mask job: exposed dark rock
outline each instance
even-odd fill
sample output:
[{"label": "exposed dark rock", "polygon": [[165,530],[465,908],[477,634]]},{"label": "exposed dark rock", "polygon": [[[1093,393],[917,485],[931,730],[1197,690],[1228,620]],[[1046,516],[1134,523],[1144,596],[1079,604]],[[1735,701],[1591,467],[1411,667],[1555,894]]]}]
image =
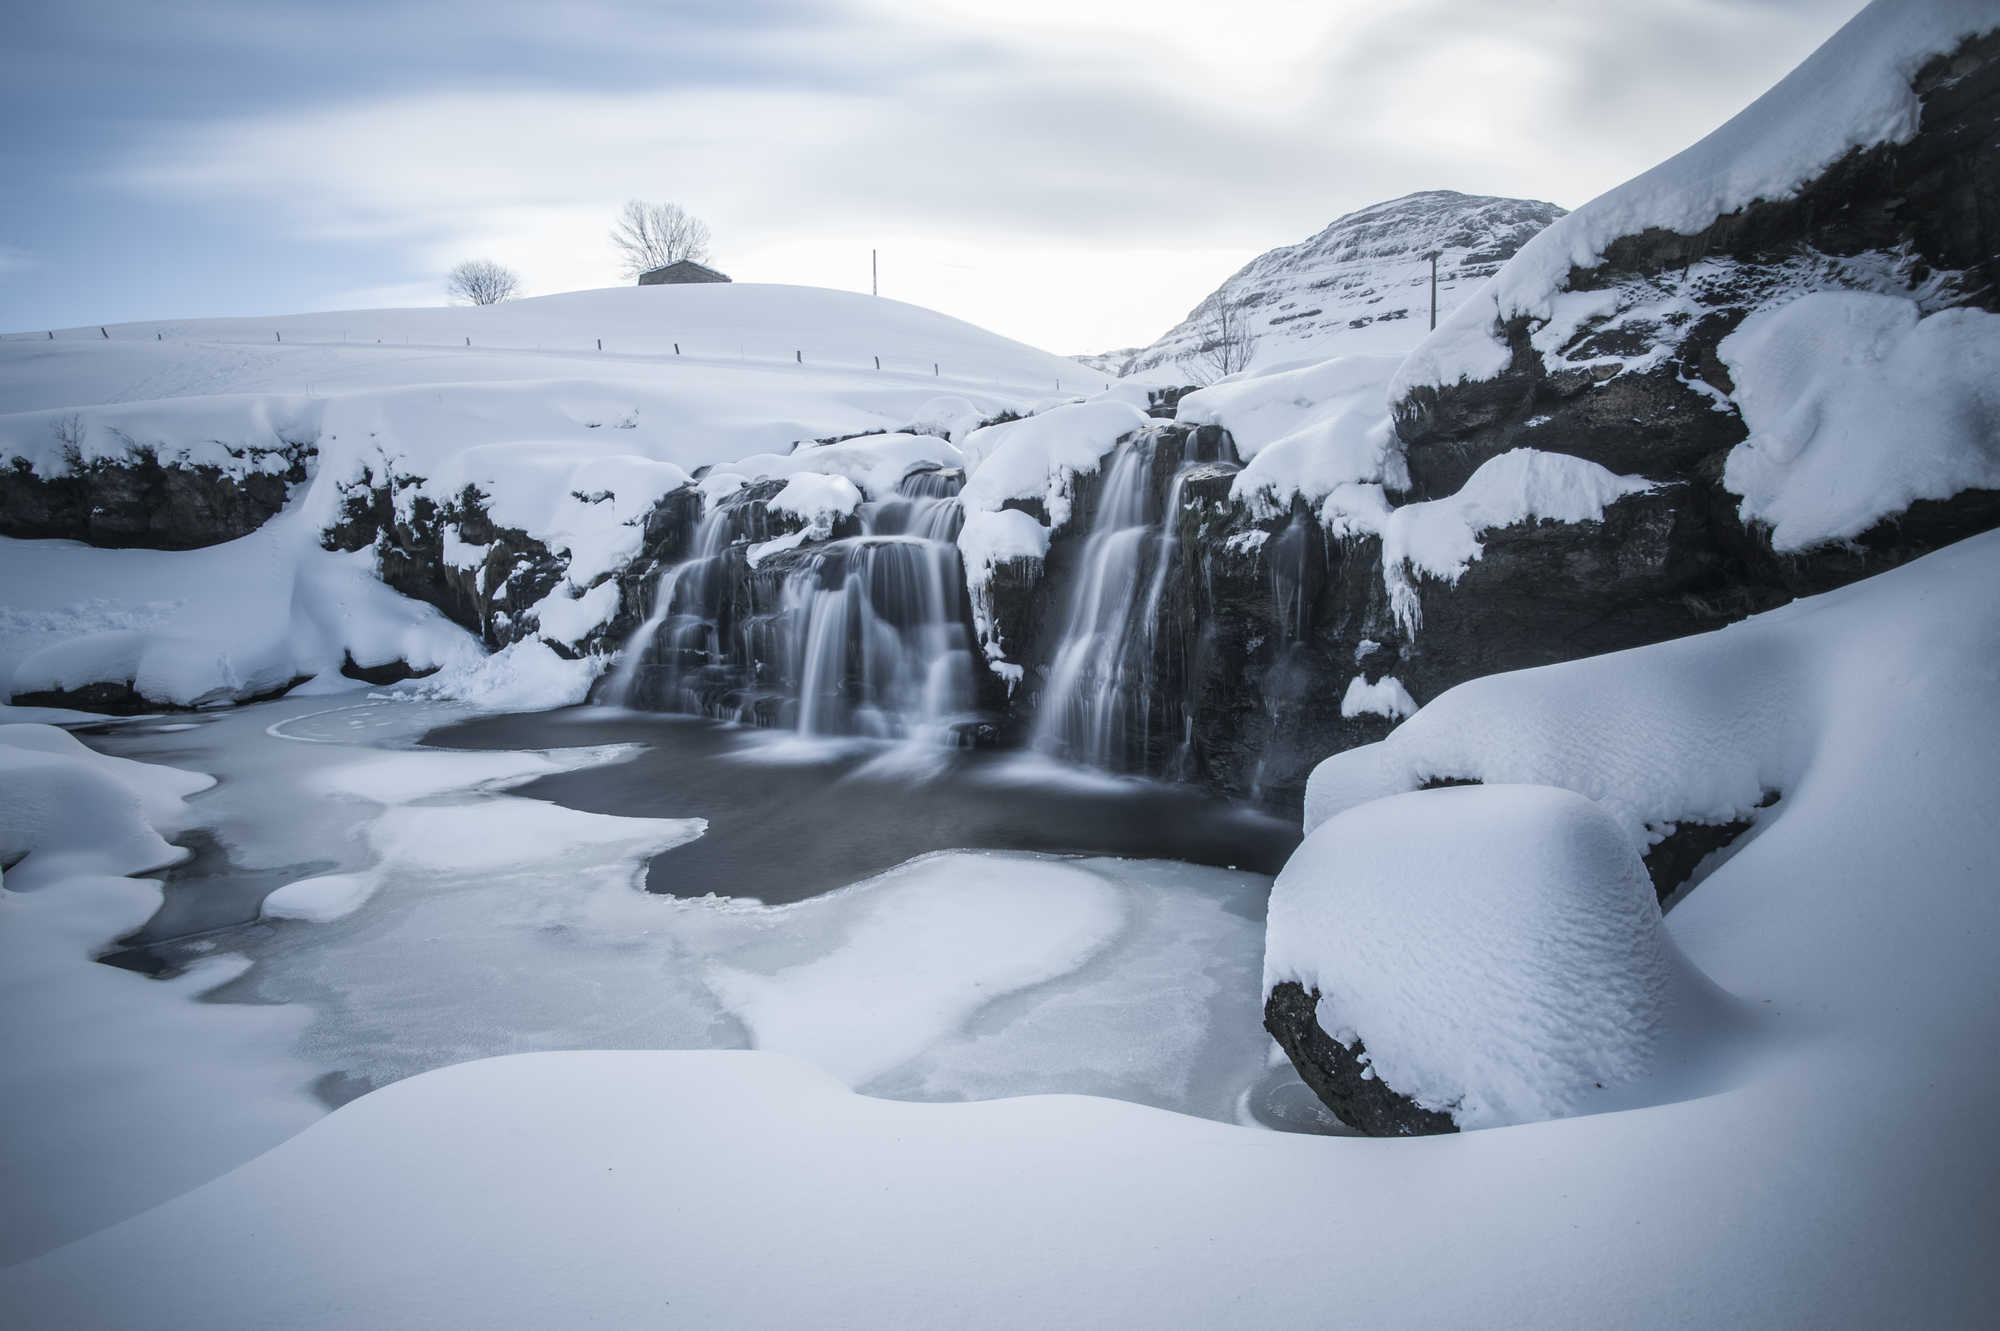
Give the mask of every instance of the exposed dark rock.
[{"label": "exposed dark rock", "polygon": [[[322,533],[322,545],[333,550],[358,550],[374,545],[380,579],[397,591],[432,605],[494,649],[534,635],[537,627],[529,611],[562,580],[568,560],[520,530],[493,523],[478,487],[467,485],[451,502],[441,505],[423,493],[400,498],[422,482],[420,477],[391,475],[380,479],[366,470],[359,481],[343,493],[341,518]],[[482,562],[468,569],[448,564],[443,554],[447,531],[465,545],[486,548]]]},{"label": "exposed dark rock", "polygon": [[1277,984],[1267,997],[1263,1026],[1286,1053],[1301,1078],[1344,1124],[1372,1136],[1439,1135],[1459,1130],[1450,1113],[1426,1109],[1383,1083],[1366,1061],[1364,1041],[1358,1040],[1349,1048],[1329,1036],[1318,1021],[1319,991],[1307,991],[1294,980]]},{"label": "exposed dark rock", "polygon": [[155,449],[134,443],[125,458],[88,460],[73,455],[64,471],[50,477],[37,474],[23,457],[0,469],[0,535],[29,539],[64,538],[112,548],[193,549],[247,536],[284,507],[291,485],[306,479],[306,461],[316,453],[313,442],[301,439],[262,450],[245,450],[271,469],[230,474],[217,467],[162,459]]},{"label": "exposed dark rock", "polygon": [[313,676],[299,674],[280,686],[240,698],[228,698],[212,704],[200,703],[193,706],[145,697],[134,688],[132,681],[109,681],[90,683],[74,689],[37,690],[12,694],[7,700],[13,706],[63,708],[112,715],[138,715],[152,712],[205,710],[209,706],[238,705],[267,701],[281,697]]},{"label": "exposed dark rock", "polygon": [[[1683,888],[1692,886],[1695,873],[1709,856],[1733,844],[1754,826],[1754,819],[1744,818],[1715,823],[1684,821],[1675,824],[1672,831],[1645,852],[1644,862],[1663,909],[1679,899]],[[1773,806],[1780,797],[1779,791],[1771,791],[1757,804],[1759,809]]]},{"label": "exposed dark rock", "polygon": [[412,668],[407,661],[398,659],[367,666],[359,665],[350,653],[346,653],[340,671],[343,676],[377,686],[385,686],[411,679],[424,678],[438,671],[435,666],[420,670]]}]

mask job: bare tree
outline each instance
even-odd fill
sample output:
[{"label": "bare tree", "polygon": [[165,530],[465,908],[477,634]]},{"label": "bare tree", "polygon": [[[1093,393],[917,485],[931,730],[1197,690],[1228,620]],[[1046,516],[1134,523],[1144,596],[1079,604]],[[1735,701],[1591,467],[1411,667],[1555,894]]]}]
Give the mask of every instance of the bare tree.
[{"label": "bare tree", "polygon": [[1258,337],[1251,331],[1245,306],[1232,304],[1218,297],[1203,330],[1203,341],[1195,354],[1195,364],[1212,379],[1220,378],[1247,368],[1258,344]]},{"label": "bare tree", "polygon": [[497,304],[511,298],[519,290],[520,282],[518,274],[495,261],[484,259],[464,261],[453,267],[447,275],[446,289],[449,298],[481,306]]},{"label": "bare tree", "polygon": [[651,203],[633,199],[626,204],[609,236],[621,253],[622,268],[628,277],[637,277],[650,270],[682,260],[705,261],[710,255],[710,232],[707,224],[674,203]]}]

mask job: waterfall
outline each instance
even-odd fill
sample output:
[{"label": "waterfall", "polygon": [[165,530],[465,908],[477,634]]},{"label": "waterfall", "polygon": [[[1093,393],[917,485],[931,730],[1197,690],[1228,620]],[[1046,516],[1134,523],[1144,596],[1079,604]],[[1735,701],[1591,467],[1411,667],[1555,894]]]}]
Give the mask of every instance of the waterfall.
[{"label": "waterfall", "polygon": [[1149,514],[1155,464],[1156,436],[1144,433],[1120,444],[1106,473],[1097,511],[1080,560],[1046,687],[1042,693],[1031,743],[1043,752],[1114,770],[1143,766],[1155,719],[1154,680],[1162,606],[1175,555],[1183,470],[1174,477],[1162,518]]},{"label": "waterfall", "polygon": [[955,545],[917,536],[867,536],[829,543],[787,579],[786,602],[792,615],[798,703],[796,730],[804,736],[863,735],[879,738],[945,740],[972,709],[975,660],[967,627],[962,575]]},{"label": "waterfall", "polygon": [[625,647],[606,692],[607,700],[620,707],[643,706],[656,710],[701,710],[685,706],[682,658],[698,649],[713,657],[715,650],[714,583],[731,536],[731,510],[711,505],[699,522],[689,557],[662,570],[655,584],[652,613]]},{"label": "waterfall", "polygon": [[715,504],[704,513],[688,559],[662,571],[656,584],[652,614],[627,644],[606,696],[615,703],[795,729],[801,735],[954,741],[974,712],[976,668],[963,575],[955,540],[963,516],[956,494],[964,478],[956,470],[913,471],[893,498],[863,503],[856,517],[861,534],[776,554],[752,568],[745,554],[752,539],[769,534],[760,501],[753,498]]}]

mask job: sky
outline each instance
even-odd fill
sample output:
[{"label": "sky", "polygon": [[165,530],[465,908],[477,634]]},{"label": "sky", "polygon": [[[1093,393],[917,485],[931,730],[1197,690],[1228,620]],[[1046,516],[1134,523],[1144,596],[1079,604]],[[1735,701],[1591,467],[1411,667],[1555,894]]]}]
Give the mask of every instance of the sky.
[{"label": "sky", "polygon": [[1150,343],[1252,256],[1306,238],[1348,210],[1425,188],[1538,198],[1573,207],[1701,137],[1773,84],[1859,8],[1858,0],[1254,0],[1228,5],[1156,0],[567,0],[341,0],[5,0],[0,28],[0,332],[110,322],[444,303],[443,272],[463,257],[492,257],[520,272],[527,296],[625,283],[607,231],[625,199],[676,200],[712,226],[714,264],[737,279],[869,290],[871,249],[879,250],[882,291],[1066,355]]}]

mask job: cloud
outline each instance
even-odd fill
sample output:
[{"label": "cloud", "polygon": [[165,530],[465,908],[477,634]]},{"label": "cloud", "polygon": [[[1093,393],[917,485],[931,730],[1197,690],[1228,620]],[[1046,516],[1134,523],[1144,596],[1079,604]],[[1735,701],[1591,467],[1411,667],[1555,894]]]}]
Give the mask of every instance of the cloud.
[{"label": "cloud", "polygon": [[[230,1],[166,21],[150,5],[128,9],[129,44],[177,44],[221,71],[244,70],[255,93],[189,116],[132,119],[122,140],[94,160],[88,186],[104,195],[226,210],[252,225],[396,257],[394,272],[330,274],[326,294],[399,282],[473,253],[520,268],[537,293],[619,280],[604,231],[626,197],[676,199],[712,222],[722,265],[740,275],[866,286],[865,249],[893,250],[911,295],[1025,339],[1072,350],[1150,340],[1251,254],[1309,235],[1341,212],[1416,189],[1441,187],[1548,198],[1572,206],[1690,142],[1771,84],[1854,9],[1853,0],[1664,0],[1638,7],[1565,0],[1429,0],[1373,5],[1274,0],[1218,15],[1210,4],[1108,0],[914,0],[654,6],[610,0],[566,6],[558,24],[542,6],[366,3],[358,9]],[[271,71],[311,69],[278,92]]]}]

